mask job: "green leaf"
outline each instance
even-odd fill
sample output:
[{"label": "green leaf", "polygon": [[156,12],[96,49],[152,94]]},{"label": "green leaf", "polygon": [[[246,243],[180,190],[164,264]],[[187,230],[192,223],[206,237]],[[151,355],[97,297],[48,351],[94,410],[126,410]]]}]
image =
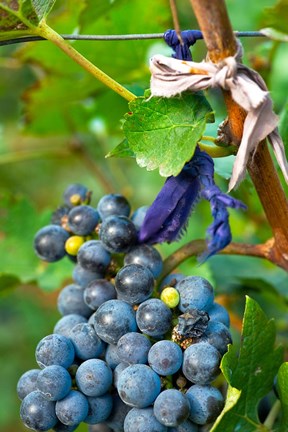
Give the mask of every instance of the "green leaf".
[{"label": "green leaf", "polygon": [[288,146],[288,103],[286,103],[281,113],[279,123],[279,131],[284,143],[285,143],[285,146]]},{"label": "green leaf", "polygon": [[274,320],[268,320],[261,308],[253,299],[246,297],[246,304],[244,316],[240,351],[238,355],[234,347],[229,347],[228,352],[224,355],[221,365],[221,369],[229,385],[226,404],[224,410],[216,421],[210,432],[221,432],[231,430],[238,430],[242,432],[255,432],[256,428],[264,430],[259,420],[257,412],[257,406],[260,400],[272,389],[273,381],[283,357],[282,347],[274,348],[276,332]]},{"label": "green leaf", "polygon": [[97,0],[97,2],[94,0],[86,0],[86,5],[81,14],[79,22],[81,26],[92,24],[101,16],[107,13],[113,8],[117,8],[123,4],[128,2],[128,0]]},{"label": "green leaf", "polygon": [[104,157],[108,158],[113,157],[123,158],[128,157],[135,158],[135,154],[134,153],[131,149],[130,147],[127,139],[125,139],[119,144]]},{"label": "green leaf", "polygon": [[281,32],[273,28],[265,28],[260,30],[261,32],[262,33],[271,39],[274,40],[282,42],[288,42],[288,34]]},{"label": "green leaf", "polygon": [[288,5],[288,0],[278,0],[278,2],[273,6],[265,9],[265,25],[267,25],[267,27],[272,27],[278,31],[286,33],[287,31],[287,27]]},{"label": "green leaf", "polygon": [[281,422],[280,431],[283,432],[287,431],[288,419],[288,384],[287,386],[288,380],[288,362],[285,362],[280,366],[277,377],[277,385],[279,396],[281,402],[282,414]]},{"label": "green leaf", "polygon": [[211,107],[202,94],[197,94],[185,93],[181,97],[173,98],[165,98],[153,97],[148,99],[144,96],[136,99],[129,103],[130,112],[125,115],[125,121],[123,125],[124,134],[128,140],[131,150],[135,153],[137,162],[140,167],[145,167],[149,170],[153,170],[159,168],[160,175],[165,177],[172,175],[176,176],[181,170],[186,162],[190,160],[194,153],[197,143],[203,134],[206,124],[214,119]]},{"label": "green leaf", "polygon": [[16,287],[19,283],[20,282],[18,278],[13,275],[9,274],[1,273],[0,276],[0,297],[4,295],[8,292]]},{"label": "green leaf", "polygon": [[35,27],[37,27],[41,20],[45,18],[51,10],[56,0],[17,0],[13,1],[9,0],[0,1],[0,39],[3,40],[27,34],[33,34]]},{"label": "green leaf", "polygon": [[32,0],[32,4],[37,15],[40,22],[43,18],[46,18],[55,4],[56,0]]}]

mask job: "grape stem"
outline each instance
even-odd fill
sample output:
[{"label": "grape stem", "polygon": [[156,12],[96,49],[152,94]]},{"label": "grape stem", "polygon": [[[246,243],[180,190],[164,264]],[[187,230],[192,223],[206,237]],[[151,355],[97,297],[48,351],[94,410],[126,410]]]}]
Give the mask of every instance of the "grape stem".
[{"label": "grape stem", "polygon": [[[197,239],[199,240],[194,240],[186,244],[178,249],[164,260],[163,270],[160,276],[158,281],[159,283],[176,268],[182,263],[189,258],[201,255],[205,251],[207,247],[206,241],[201,239]],[[269,259],[269,251],[272,243],[273,245],[273,239],[269,239],[267,243],[261,244],[257,244],[255,245],[251,244],[231,242],[228,246],[219,252],[217,254],[231,255],[235,255],[250,256]]]},{"label": "grape stem", "polygon": [[265,418],[264,426],[266,426],[268,430],[272,430],[274,424],[280,412],[281,408],[281,404],[280,400],[277,399],[273,405],[266,419]]},{"label": "grape stem", "polygon": [[234,146],[221,147],[217,146],[208,145],[201,142],[197,143],[201,150],[206,152],[207,153],[213,158],[217,158],[224,157],[232,155],[235,155],[238,149]]},{"label": "grape stem", "polygon": [[64,52],[73,60],[79,64],[84,69],[91,74],[105,85],[110,88],[115,92],[128,101],[131,101],[137,97],[127,89],[114,80],[97,67],[82,55],[69,43],[64,40],[58,33],[48,26],[46,22],[43,19],[35,31],[38,35],[50,41],[57,46]]}]

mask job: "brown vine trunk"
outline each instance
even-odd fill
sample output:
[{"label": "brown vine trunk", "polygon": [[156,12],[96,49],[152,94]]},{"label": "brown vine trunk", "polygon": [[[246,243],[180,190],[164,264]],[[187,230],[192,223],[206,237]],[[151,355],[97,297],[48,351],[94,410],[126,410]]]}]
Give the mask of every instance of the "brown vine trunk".
[{"label": "brown vine trunk", "polygon": [[[271,227],[274,237],[269,243],[269,249],[267,252],[267,258],[271,261],[284,269],[288,270],[288,205],[286,197],[267,147],[266,142],[262,142],[259,146],[257,151],[253,159],[249,161],[248,170],[263,207],[268,221]],[[233,56],[236,52],[236,42],[228,15],[224,0],[190,0],[193,9],[203,35],[209,54],[210,59],[216,63],[228,56]],[[239,144],[241,140],[246,113],[233,101],[229,92],[223,92],[228,113],[228,120],[231,136],[235,145]]]}]

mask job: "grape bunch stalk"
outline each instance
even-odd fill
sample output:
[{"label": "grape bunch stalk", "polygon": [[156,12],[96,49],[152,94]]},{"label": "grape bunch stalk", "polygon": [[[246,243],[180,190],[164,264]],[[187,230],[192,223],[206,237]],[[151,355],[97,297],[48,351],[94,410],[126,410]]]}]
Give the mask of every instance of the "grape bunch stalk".
[{"label": "grape bunch stalk", "polygon": [[209,430],[224,406],[225,394],[217,388],[214,381],[219,376],[221,359],[232,341],[229,329],[229,315],[226,309],[215,301],[212,285],[205,278],[174,273],[168,276],[158,286],[156,281],[162,272],[163,262],[157,248],[139,241],[138,234],[148,208],[140,207],[130,217],[131,207],[126,198],[118,194],[103,195],[95,209],[91,204],[91,193],[83,185],[73,184],[66,189],[63,196],[65,203],[52,214],[51,223],[37,232],[34,241],[35,252],[43,261],[54,262],[66,256],[75,263],[72,276],[73,282],[61,289],[58,298],[58,307],[61,317],[55,325],[53,333],[44,337],[37,345],[35,355],[38,367],[23,374],[17,383],[17,392],[21,402],[20,415],[25,427],[37,431],[70,432],[76,430],[81,422],[88,424],[91,432],[197,432]]}]

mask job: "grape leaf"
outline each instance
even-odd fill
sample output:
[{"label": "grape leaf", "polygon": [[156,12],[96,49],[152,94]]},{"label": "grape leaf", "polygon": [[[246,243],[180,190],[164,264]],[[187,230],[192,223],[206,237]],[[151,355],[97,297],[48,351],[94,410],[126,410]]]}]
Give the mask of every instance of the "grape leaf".
[{"label": "grape leaf", "polygon": [[16,287],[19,283],[20,282],[18,278],[13,275],[9,274],[1,273],[0,276],[0,297],[4,295],[10,290],[11,290]]},{"label": "grape leaf", "polygon": [[0,39],[3,40],[22,35],[33,33],[33,29],[38,26],[41,20],[47,16],[51,10],[56,0],[5,0],[0,2]]},{"label": "grape leaf", "polygon": [[287,431],[288,419],[288,385],[287,387],[288,379],[288,362],[285,362],[280,366],[277,377],[277,388],[279,395],[279,396],[281,403],[282,413],[281,424],[279,427],[279,432],[285,432]]},{"label": "grape leaf", "polygon": [[185,163],[193,156],[195,148],[203,133],[207,122],[211,122],[214,119],[212,110],[209,104],[202,94],[189,93],[187,92],[180,97],[174,98],[161,98],[157,97],[147,98],[147,93],[142,97],[137,98],[128,104],[130,111],[125,116],[125,121],[123,125],[124,133],[129,143],[129,146],[136,156],[136,161],[140,167],[146,167],[148,171],[159,168],[160,175],[164,177],[172,175],[176,176],[181,170]]},{"label": "grape leaf", "polygon": [[[226,430],[238,430],[242,432],[255,432],[256,428],[261,428],[257,412],[257,406],[259,402],[272,388],[274,378],[281,363],[283,355],[282,347],[274,348],[276,332],[274,320],[268,320],[264,313],[256,301],[246,296],[246,304],[243,323],[240,352],[238,356],[234,347],[230,346],[228,351],[224,356],[221,363],[221,369],[229,385],[228,396],[224,409],[224,413],[220,415],[212,427],[211,432],[222,432]],[[237,401],[235,402],[236,389],[241,392]],[[233,400],[229,400],[232,394]]]},{"label": "grape leaf", "polygon": [[106,158],[113,157],[123,158],[128,157],[135,157],[135,156],[132,150],[130,149],[129,144],[127,139],[125,139],[119,144],[111,151],[105,156]]},{"label": "grape leaf", "polygon": [[103,15],[111,10],[111,8],[116,8],[125,2],[128,3],[128,0],[115,0],[117,1],[109,0],[97,0],[97,2],[94,0],[86,0],[85,8],[83,10],[80,17],[79,23],[81,27],[85,25],[93,24],[101,15]]},{"label": "grape leaf", "polygon": [[279,31],[286,33],[287,33],[287,26],[288,4],[288,0],[279,0],[276,4],[271,7],[265,9],[265,16],[264,14],[265,20],[265,25],[272,27]]}]

